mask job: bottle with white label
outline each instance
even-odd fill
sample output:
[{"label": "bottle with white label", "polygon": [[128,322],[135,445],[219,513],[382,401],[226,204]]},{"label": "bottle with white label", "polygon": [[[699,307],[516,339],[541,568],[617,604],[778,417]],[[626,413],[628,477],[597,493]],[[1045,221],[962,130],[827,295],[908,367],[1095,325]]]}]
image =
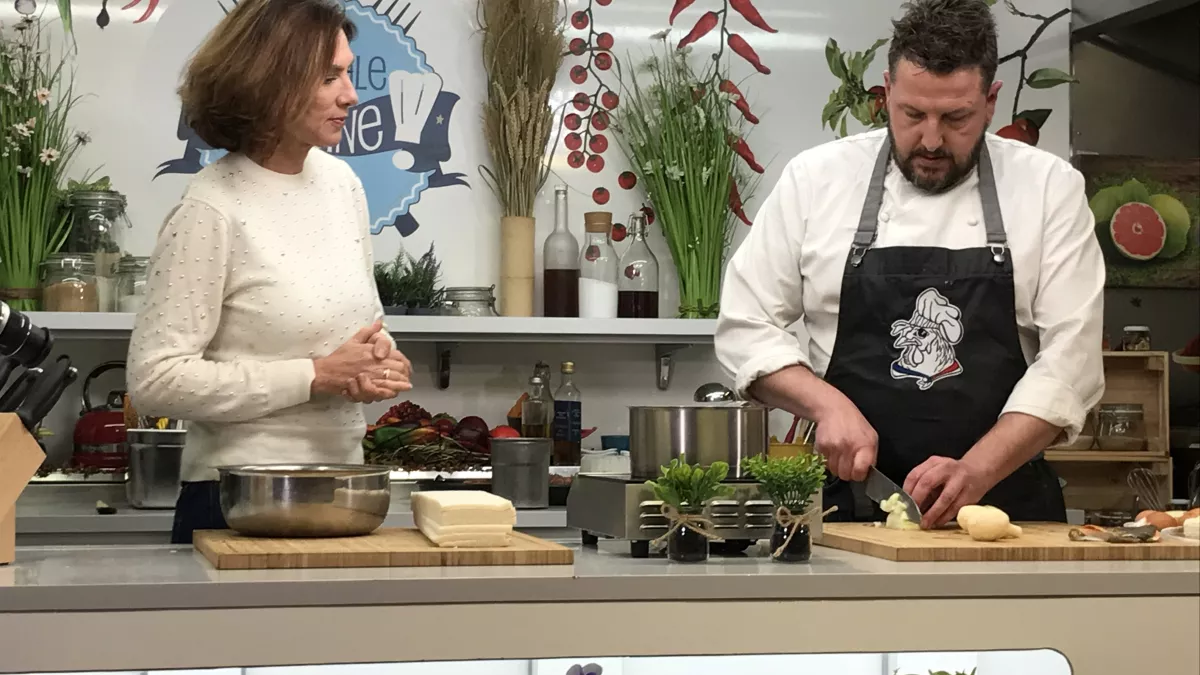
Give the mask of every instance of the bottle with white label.
[{"label": "bottle with white label", "polygon": [[617,276],[618,258],[611,242],[612,216],[611,212],[588,212],[584,214],[586,237],[580,256],[579,307],[579,316],[586,318],[617,318],[618,295]]}]

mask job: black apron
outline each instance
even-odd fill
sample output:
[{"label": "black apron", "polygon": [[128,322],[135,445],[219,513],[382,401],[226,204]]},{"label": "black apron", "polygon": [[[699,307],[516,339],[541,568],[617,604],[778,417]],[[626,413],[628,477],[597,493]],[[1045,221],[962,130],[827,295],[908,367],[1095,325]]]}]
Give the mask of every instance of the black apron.
[{"label": "black apron", "polygon": [[[996,422],[1008,397],[1028,368],[1018,339],[1013,271],[987,146],[983,147],[977,164],[987,246],[958,250],[916,246],[873,248],[891,155],[891,139],[885,138],[874,168],[842,282],[837,334],[825,380],[849,398],[879,434],[877,469],[902,486],[910,472],[933,455],[961,459]],[[1057,476],[1041,453],[999,483],[979,502],[1002,508],[1014,521],[1066,521],[1065,505]],[[830,520],[882,520],[882,513],[864,497],[861,486],[832,478],[824,491],[825,505],[839,505]]]}]

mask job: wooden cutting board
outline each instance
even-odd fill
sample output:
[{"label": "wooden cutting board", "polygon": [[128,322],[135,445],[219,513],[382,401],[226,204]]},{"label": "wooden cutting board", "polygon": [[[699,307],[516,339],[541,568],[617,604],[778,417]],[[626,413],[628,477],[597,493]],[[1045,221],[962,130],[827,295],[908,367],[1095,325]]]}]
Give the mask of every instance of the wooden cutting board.
[{"label": "wooden cutting board", "polygon": [[520,532],[511,533],[511,546],[490,548],[439,548],[415,528],[381,528],[371,534],[359,537],[298,539],[246,538],[230,530],[214,530],[198,531],[194,533],[194,548],[220,570],[327,568],[382,567],[490,566],[499,565],[573,565],[573,550]]},{"label": "wooden cutting board", "polygon": [[1200,542],[1164,537],[1158,542],[1145,544],[1112,544],[1097,542],[1074,542],[1067,538],[1071,525],[1055,523],[1019,523],[1023,530],[1022,537],[994,542],[976,542],[960,529],[925,531],[898,531],[861,523],[827,523],[822,524],[824,529],[820,545],[898,562],[939,561],[1117,561],[1140,560],[1200,560]]}]

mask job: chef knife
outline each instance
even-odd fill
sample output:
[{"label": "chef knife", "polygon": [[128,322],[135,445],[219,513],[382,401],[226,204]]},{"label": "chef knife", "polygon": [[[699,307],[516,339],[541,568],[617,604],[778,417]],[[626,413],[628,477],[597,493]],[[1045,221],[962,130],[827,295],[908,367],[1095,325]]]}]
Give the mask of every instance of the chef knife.
[{"label": "chef knife", "polygon": [[42,371],[33,382],[16,412],[26,429],[32,431],[42,420],[59,400],[64,390],[77,376],[77,369],[72,367],[68,356],[62,355],[51,364],[42,367]]},{"label": "chef knife", "polygon": [[872,466],[865,482],[865,491],[868,497],[878,506],[881,502],[885,501],[894,494],[900,494],[900,500],[906,505],[906,511],[909,521],[916,524],[920,524],[922,517],[921,511],[911,496],[895,483],[879,471],[876,467]]}]

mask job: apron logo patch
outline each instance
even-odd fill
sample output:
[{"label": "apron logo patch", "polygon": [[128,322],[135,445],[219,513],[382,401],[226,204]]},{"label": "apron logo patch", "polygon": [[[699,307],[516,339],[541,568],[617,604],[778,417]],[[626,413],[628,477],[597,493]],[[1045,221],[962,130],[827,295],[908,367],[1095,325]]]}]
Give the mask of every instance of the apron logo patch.
[{"label": "apron logo patch", "polygon": [[896,337],[893,347],[901,350],[900,355],[891,363],[890,374],[893,379],[915,379],[918,389],[925,391],[941,380],[961,374],[964,370],[956,357],[955,346],[963,337],[962,311],[934,288],[927,288],[918,295],[911,318],[894,321],[891,327],[891,335]]}]

